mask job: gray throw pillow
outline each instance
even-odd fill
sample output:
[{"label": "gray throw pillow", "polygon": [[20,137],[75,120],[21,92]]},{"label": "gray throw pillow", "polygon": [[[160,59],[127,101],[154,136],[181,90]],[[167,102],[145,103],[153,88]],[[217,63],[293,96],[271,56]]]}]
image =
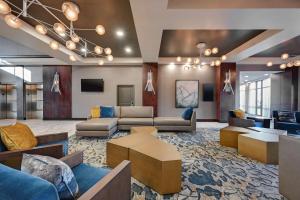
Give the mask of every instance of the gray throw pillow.
[{"label": "gray throw pillow", "polygon": [[75,199],[75,198],[79,191],[78,185],[75,177],[72,171],[68,165],[58,159],[46,156],[23,154],[22,164],[21,167],[21,171],[28,173],[46,180],[52,183],[56,188],[58,192],[60,199],[63,200]]}]

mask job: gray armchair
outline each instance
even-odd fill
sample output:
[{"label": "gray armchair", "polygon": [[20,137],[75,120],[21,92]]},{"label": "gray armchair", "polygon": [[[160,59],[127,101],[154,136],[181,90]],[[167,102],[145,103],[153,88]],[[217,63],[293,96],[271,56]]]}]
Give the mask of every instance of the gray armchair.
[{"label": "gray armchair", "polygon": [[300,192],[299,188],[300,184],[300,156],[299,151],[300,153],[300,138],[296,138],[288,136],[280,136],[279,139],[279,192],[288,199],[291,200],[299,200],[300,198]]}]

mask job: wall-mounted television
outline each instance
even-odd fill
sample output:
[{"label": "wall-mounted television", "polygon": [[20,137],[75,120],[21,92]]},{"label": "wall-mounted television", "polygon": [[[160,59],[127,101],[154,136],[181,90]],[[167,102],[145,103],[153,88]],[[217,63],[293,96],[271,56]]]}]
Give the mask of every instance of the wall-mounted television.
[{"label": "wall-mounted television", "polygon": [[81,92],[103,92],[104,90],[104,83],[103,79],[81,79]]},{"label": "wall-mounted television", "polygon": [[203,84],[203,101],[214,101],[214,84]]}]

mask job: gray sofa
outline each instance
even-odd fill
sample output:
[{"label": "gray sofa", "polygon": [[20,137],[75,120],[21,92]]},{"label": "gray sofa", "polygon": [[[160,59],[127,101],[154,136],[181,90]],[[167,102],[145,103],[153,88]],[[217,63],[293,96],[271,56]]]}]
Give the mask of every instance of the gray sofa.
[{"label": "gray sofa", "polygon": [[289,136],[280,136],[279,139],[279,192],[285,197],[290,200],[299,200],[300,198],[300,192],[299,188],[300,184],[300,156],[299,151],[300,153],[300,138],[296,138]]},{"label": "gray sofa", "polygon": [[155,126],[158,130],[163,131],[186,131],[191,132],[196,130],[196,114],[197,113],[193,112],[191,120],[185,120],[180,117],[154,117],[153,107],[147,106],[115,106],[115,113],[114,118],[98,118],[88,119],[87,121],[81,122],[76,125],[76,136],[108,136],[118,130],[130,130],[131,127],[142,126]]}]

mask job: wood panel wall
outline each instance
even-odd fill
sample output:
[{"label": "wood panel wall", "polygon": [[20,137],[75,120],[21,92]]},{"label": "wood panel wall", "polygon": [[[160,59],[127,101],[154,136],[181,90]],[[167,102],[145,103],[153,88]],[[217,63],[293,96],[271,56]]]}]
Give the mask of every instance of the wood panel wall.
[{"label": "wood panel wall", "polygon": [[234,92],[236,92],[236,63],[222,63],[220,67],[216,67],[216,119],[220,122],[227,122],[228,118],[228,111],[234,109],[235,109],[235,95],[231,95],[224,92],[223,91],[224,86],[224,82],[226,78],[226,74],[230,69],[231,75],[231,84],[233,88]]},{"label": "wood panel wall", "polygon": [[[72,66],[43,66],[43,100],[44,98],[43,105],[43,118],[47,120],[64,119],[72,119]],[[58,72],[60,79],[60,85],[61,95],[55,92],[51,92],[51,88],[53,83],[53,79],[56,72]]]},{"label": "wood panel wall", "polygon": [[[143,63],[143,97],[142,95],[143,101],[143,106],[153,106],[154,110],[154,116],[157,116],[157,112],[158,100],[157,96],[158,94],[158,63]],[[147,82],[148,76],[147,78],[148,73],[151,69],[152,73],[153,85],[155,91],[155,95],[151,92],[145,91],[145,89]]]}]

